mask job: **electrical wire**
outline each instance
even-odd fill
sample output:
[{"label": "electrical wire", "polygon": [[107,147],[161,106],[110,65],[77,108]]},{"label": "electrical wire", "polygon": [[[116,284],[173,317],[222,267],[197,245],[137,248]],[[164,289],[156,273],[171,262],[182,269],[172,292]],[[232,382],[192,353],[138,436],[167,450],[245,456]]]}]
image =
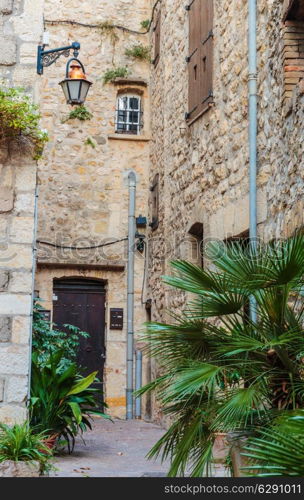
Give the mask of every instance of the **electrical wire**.
[{"label": "electrical wire", "polygon": [[[114,28],[133,34],[141,35],[145,35],[149,33],[152,25],[153,23],[155,11],[157,6],[161,1],[162,0],[157,0],[154,4],[152,9],[151,16],[148,27],[147,27],[146,31],[137,31],[120,25],[112,24],[110,25]],[[44,22],[46,24],[67,24],[74,25],[91,28],[97,28],[101,29],[102,28],[102,24],[93,24],[83,23],[78,21],[68,20],[49,20],[45,19]]]},{"label": "electrical wire", "polygon": [[92,246],[81,247],[71,246],[67,246],[53,243],[40,240],[37,240],[37,243],[49,246],[56,248],[66,249],[75,250],[87,250],[100,248],[112,245],[117,243],[120,242],[128,240],[128,236],[124,238],[120,239],[114,241],[101,244]]}]

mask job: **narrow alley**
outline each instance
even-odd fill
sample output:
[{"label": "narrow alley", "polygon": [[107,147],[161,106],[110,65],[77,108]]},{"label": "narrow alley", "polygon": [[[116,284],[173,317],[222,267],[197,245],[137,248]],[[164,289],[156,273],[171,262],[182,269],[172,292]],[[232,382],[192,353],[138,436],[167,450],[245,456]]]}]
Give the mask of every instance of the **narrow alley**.
[{"label": "narrow alley", "polygon": [[103,419],[95,419],[92,431],[85,434],[85,445],[78,436],[74,453],[70,455],[63,455],[55,459],[54,466],[58,469],[52,472],[50,476],[61,477],[165,477],[168,469],[168,464],[161,464],[161,460],[147,460],[146,455],[153,445],[166,432],[157,425],[138,420],[127,421],[123,420],[107,421]]}]

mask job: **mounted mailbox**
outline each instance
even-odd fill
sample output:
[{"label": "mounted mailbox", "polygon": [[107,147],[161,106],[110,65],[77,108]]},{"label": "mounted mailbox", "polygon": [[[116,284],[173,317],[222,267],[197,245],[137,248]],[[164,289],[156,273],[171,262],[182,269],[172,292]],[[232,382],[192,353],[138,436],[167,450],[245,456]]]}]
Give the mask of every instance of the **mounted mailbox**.
[{"label": "mounted mailbox", "polygon": [[122,330],[123,328],[123,309],[121,308],[111,308],[110,311],[110,329]]}]

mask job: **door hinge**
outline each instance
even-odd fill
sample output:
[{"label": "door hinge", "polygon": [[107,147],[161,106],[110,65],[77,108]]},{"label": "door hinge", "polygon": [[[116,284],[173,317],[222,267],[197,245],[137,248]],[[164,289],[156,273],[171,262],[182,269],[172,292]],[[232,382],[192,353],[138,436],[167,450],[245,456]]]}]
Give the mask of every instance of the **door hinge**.
[{"label": "door hinge", "polygon": [[188,11],[190,11],[191,7],[195,0],[192,0],[190,3],[185,6],[185,10]]},{"label": "door hinge", "polygon": [[208,99],[213,98],[213,93],[210,89],[208,96],[204,99],[203,98],[202,104],[204,104]]},{"label": "door hinge", "polygon": [[189,63],[194,54],[197,52],[198,48],[196,48],[190,55],[185,58],[186,62]]},{"label": "door hinge", "polygon": [[211,30],[206,38],[201,42],[203,46],[209,39],[214,37],[213,31]]}]

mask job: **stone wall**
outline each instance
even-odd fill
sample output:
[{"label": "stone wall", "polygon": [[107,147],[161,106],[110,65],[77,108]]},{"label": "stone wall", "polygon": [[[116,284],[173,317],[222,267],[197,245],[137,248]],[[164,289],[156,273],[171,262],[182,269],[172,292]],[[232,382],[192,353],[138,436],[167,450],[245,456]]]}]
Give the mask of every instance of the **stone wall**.
[{"label": "stone wall", "polygon": [[[204,239],[235,236],[249,230],[249,214],[248,114],[247,83],[248,76],[247,31],[248,23],[247,0],[224,1],[214,0],[214,104],[203,116],[188,127],[184,117],[188,107],[188,74],[185,59],[188,54],[188,14],[183,3],[177,1],[162,0],[161,5],[161,39],[160,58],[156,68],[152,69],[151,82],[152,135],[150,183],[158,172],[160,177],[159,227],[150,234],[149,280],[153,320],[165,319],[165,308],[170,307],[178,310],[184,306],[185,295],[163,286],[160,275],[170,272],[169,262],[174,258],[189,258],[194,238],[189,233],[194,224],[202,224]],[[285,94],[284,65],[284,37],[289,30],[283,24],[283,2],[271,0],[258,1],[258,163],[258,231],[260,236],[266,239],[288,235],[303,224],[303,129],[301,125],[303,118],[303,80],[293,81],[292,96]]]},{"label": "stone wall", "polygon": [[[71,109],[65,102],[58,82],[64,78],[66,61],[63,57],[44,71],[41,107],[44,126],[50,134],[50,141],[39,172],[39,211],[38,240],[69,246],[92,246],[126,237],[128,230],[128,194],[127,173],[132,168],[137,174],[137,189],[136,214],[147,215],[150,122],[149,109],[149,63],[128,58],[124,51],[139,42],[146,46],[150,42],[147,35],[137,35],[126,31],[74,25],[73,20],[89,25],[112,23],[137,31],[141,30],[140,22],[150,17],[149,2],[140,0],[108,1],[91,0],[82,2],[62,0],[58,11],[58,2],[45,0],[45,26],[50,35],[50,47],[58,47],[76,40],[81,44],[80,59],[84,65],[89,79],[94,81],[85,104],[93,116],[89,121],[65,120]],[[46,308],[52,310],[53,279],[66,276],[98,278],[106,281],[106,340],[105,391],[110,415],[120,417],[125,417],[126,354],[126,241],[105,248],[82,251],[59,250],[39,243],[38,268],[35,287]],[[117,93],[125,91],[141,95],[143,110],[143,128],[138,136],[115,134],[114,123]],[[136,331],[140,330],[146,318],[145,308],[142,302],[142,292],[144,260],[139,252],[136,257],[135,274],[135,313]],[[120,66],[129,66],[129,77],[107,84],[103,84],[103,76],[106,71]],[[124,327],[122,331],[109,329],[109,310],[114,307],[124,308]]]},{"label": "stone wall", "polygon": [[[0,149],[0,421],[8,423],[23,420],[26,415],[25,405],[28,387],[28,378],[30,366],[30,355],[29,355],[33,257],[35,188],[36,184],[36,162],[27,154],[12,145],[8,148],[3,142]],[[24,86],[28,94],[38,98],[38,88],[36,81],[36,52],[42,29],[42,2],[30,0],[1,0],[0,5],[1,38],[0,70],[1,80],[8,86]]]}]

